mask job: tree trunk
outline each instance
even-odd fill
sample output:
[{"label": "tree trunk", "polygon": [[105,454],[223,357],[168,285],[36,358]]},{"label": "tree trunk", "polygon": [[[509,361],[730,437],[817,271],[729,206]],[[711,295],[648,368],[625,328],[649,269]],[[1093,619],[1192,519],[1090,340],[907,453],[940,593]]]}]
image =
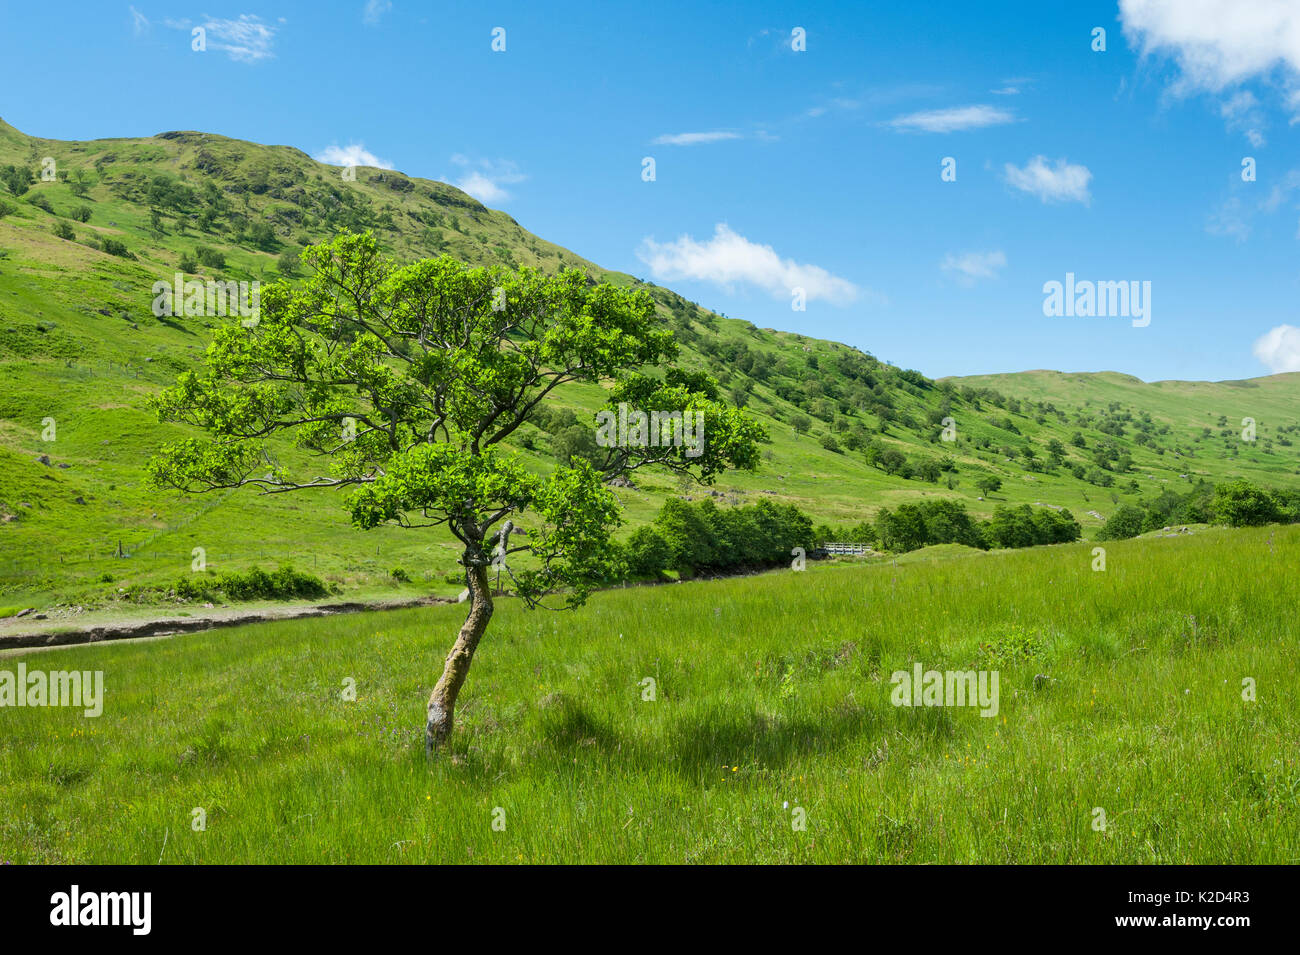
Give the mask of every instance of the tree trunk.
[{"label": "tree trunk", "polygon": [[427,708],[426,739],[426,753],[433,753],[447,740],[454,726],[454,710],[458,694],[467,676],[475,650],[487,627],[493,612],[493,604],[486,567],[477,562],[468,567],[467,578],[471,604],[469,613],[445,662],[444,670],[430,697]]}]

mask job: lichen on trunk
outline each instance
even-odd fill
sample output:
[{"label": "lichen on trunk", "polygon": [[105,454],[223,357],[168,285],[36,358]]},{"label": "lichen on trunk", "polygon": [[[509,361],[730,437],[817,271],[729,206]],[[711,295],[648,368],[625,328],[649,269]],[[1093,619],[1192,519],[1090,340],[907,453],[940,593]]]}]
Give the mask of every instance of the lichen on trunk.
[{"label": "lichen on trunk", "polygon": [[486,567],[481,560],[468,560],[467,579],[470,596],[470,610],[454,644],[446,659],[443,672],[428,701],[426,729],[426,752],[432,754],[444,744],[454,727],[454,715],[456,700],[468,674],[474,653],[490,621],[494,609]]}]

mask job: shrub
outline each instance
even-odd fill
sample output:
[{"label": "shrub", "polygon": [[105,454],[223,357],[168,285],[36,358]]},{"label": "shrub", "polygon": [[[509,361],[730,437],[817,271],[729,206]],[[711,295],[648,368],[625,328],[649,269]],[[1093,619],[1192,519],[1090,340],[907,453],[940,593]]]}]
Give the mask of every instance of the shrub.
[{"label": "shrub", "polygon": [[228,572],[217,575],[188,575],[180,578],[173,589],[178,597],[191,600],[210,599],[217,593],[234,602],[262,599],[314,599],[327,596],[330,591],[319,578],[286,565],[270,573],[255,567],[243,572]]},{"label": "shrub", "polygon": [[219,251],[203,246],[198,246],[195,251],[196,257],[200,263],[214,269],[223,269],[225,266],[225,259],[223,254]]},{"label": "shrub", "polygon": [[1247,480],[1239,480],[1216,486],[1211,507],[1212,512],[1218,521],[1234,527],[1257,526],[1279,520],[1279,510],[1276,502],[1268,492]]},{"label": "shrub", "polygon": [[54,224],[52,228],[53,233],[58,237],[65,240],[72,241],[76,238],[75,232],[67,222],[59,221]]},{"label": "shrub", "polygon": [[35,179],[27,168],[8,165],[0,169],[0,181],[17,197],[28,191],[29,185]]},{"label": "shrub", "polygon": [[1130,504],[1124,504],[1119,507],[1105,523],[1097,535],[1097,539],[1102,541],[1127,539],[1135,537],[1142,532],[1145,522],[1145,511],[1141,507]]},{"label": "shrub", "polygon": [[995,506],[993,517],[983,528],[984,535],[990,545],[1011,548],[1077,541],[1081,535],[1081,527],[1068,510],[1055,511],[1049,508],[1034,509],[1028,504],[1015,507]]},{"label": "shrub", "polygon": [[[794,547],[810,548],[813,543],[812,521],[794,507],[763,500],[751,506],[720,509],[709,499],[694,505],[681,499],[671,498],[664,503],[653,528],[662,538],[670,555],[666,565],[687,578],[702,573],[733,572],[788,564]],[[636,561],[639,546],[649,552],[658,545],[645,537],[628,545],[629,566]]]},{"label": "shrub", "polygon": [[659,578],[668,567],[673,554],[668,543],[660,533],[652,526],[646,525],[633,532],[626,545],[626,558],[629,575],[638,578]]}]

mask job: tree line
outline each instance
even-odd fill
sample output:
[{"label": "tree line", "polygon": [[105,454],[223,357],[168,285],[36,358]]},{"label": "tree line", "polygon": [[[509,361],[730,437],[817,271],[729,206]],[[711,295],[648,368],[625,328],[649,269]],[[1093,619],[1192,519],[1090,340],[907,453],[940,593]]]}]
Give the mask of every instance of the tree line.
[{"label": "tree line", "polygon": [[1266,489],[1246,479],[1216,484],[1203,480],[1183,495],[1167,489],[1149,501],[1121,505],[1106,522],[1098,535],[1098,540],[1115,540],[1132,538],[1140,534],[1176,524],[1203,523],[1236,527],[1259,526],[1272,523],[1300,523],[1300,489]]}]

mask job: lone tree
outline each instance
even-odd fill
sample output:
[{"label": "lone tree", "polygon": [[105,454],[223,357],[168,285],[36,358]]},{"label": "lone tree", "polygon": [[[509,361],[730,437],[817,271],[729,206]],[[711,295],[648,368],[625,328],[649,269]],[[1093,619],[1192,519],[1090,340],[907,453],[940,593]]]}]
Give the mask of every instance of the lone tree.
[{"label": "lone tree", "polygon": [[[443,527],[461,543],[470,608],[427,704],[426,748],[432,752],[446,741],[453,727],[456,700],[493,612],[488,566],[504,567],[528,606],[576,607],[585,601],[593,582],[618,576],[620,557],[610,533],[620,521],[617,501],[605,483],[651,464],[709,483],[725,468],[755,468],[764,431],[737,409],[722,405],[708,376],[668,367],[661,379],[639,370],[668,362],[677,355],[671,332],[660,328],[649,293],[596,283],[574,269],[547,276],[536,271],[472,268],[446,257],[400,266],[382,256],[372,236],[346,234],[301,254],[309,275],[299,287],[280,281],[262,291],[260,319],[218,327],[201,372],[187,372],[154,400],[160,419],[190,424],[207,433],[165,447],[147,466],[156,485],[192,492],[252,485],[269,494],[324,488],[345,489],[352,523],[366,529],[388,522],[411,528]],[[640,424],[638,412],[657,412],[657,435],[642,427],[612,428],[594,463],[578,457],[540,476],[503,444],[557,388],[572,382],[607,382],[610,408]],[[673,412],[690,433],[672,432]]]}]

